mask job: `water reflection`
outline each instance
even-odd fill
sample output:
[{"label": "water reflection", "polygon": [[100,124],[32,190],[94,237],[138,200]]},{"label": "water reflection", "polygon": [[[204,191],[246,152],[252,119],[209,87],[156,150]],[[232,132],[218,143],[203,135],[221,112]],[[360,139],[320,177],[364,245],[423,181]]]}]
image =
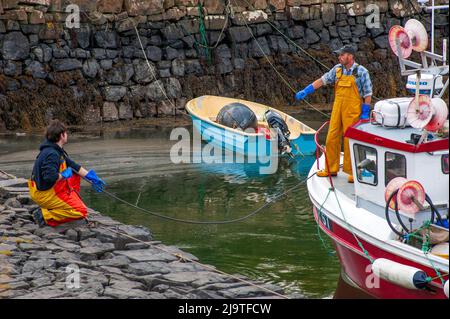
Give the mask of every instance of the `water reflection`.
[{"label": "water reflection", "polygon": [[[126,200],[143,208],[177,218],[192,220],[228,220],[244,216],[298,184],[307,174],[314,161],[314,157],[298,157],[293,160],[280,158],[275,174],[260,174],[261,165],[244,163],[214,164],[188,163],[174,164],[170,159],[169,131],[145,129],[106,133],[101,137],[73,137],[68,145],[67,150],[73,159],[89,168],[95,168],[99,175],[105,178],[109,191]],[[202,262],[214,265],[219,269],[234,274],[239,273],[264,282],[276,284],[285,288],[288,292],[315,298],[328,297],[333,294],[339,275],[339,263],[334,257],[328,256],[317,236],[317,226],[311,214],[311,204],[304,183],[275,203],[243,222],[225,225],[189,225],[164,221],[112,200],[103,194],[97,194],[86,186],[82,189],[82,196],[87,205],[122,222],[147,226],[153,231],[155,238],[169,244],[178,246],[200,258]],[[42,138],[23,137],[4,140],[0,139],[3,154],[0,158],[0,167],[17,176],[26,177],[30,171]]]}]

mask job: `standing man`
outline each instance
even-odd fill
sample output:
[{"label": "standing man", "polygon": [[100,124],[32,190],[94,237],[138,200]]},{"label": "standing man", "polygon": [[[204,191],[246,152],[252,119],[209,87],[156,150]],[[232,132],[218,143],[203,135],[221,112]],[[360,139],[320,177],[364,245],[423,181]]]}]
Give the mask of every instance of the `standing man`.
[{"label": "standing man", "polygon": [[[330,84],[334,84],[335,90],[335,96],[326,143],[326,157],[329,167],[329,171],[326,169],[316,172],[318,177],[336,176],[340,165],[341,138],[349,126],[353,125],[360,119],[364,120],[369,118],[371,98],[372,94],[372,85],[368,70],[362,66],[355,63],[355,51],[351,45],[346,45],[335,52],[339,55],[339,64],[336,65],[328,72],[301,91],[297,92],[295,96],[296,100],[301,100],[316,90],[324,85]],[[348,174],[348,183],[354,183],[352,171],[348,138],[344,138],[344,156],[343,171]]]},{"label": "standing man", "polygon": [[97,192],[101,192],[106,184],[99,178],[93,170],[87,171],[69,158],[63,147],[67,143],[68,139],[67,129],[65,125],[58,120],[53,120],[46,129],[46,141],[40,145],[40,152],[35,161],[31,178],[28,182],[31,197],[40,207],[33,212],[33,216],[36,222],[41,226],[48,225],[54,227],[67,222],[87,218],[87,208],[81,199],[79,194],[80,186],[80,176],[91,182],[93,187]]}]

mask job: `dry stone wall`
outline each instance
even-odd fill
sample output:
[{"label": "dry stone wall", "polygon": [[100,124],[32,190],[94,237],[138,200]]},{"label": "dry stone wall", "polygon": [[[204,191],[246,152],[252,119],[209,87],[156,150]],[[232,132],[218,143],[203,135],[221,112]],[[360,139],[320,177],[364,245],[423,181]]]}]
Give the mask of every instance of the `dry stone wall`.
[{"label": "dry stone wall", "polygon": [[[402,92],[404,83],[397,73],[398,68],[392,53],[388,49],[387,35],[391,25],[402,24],[412,16],[425,22],[428,29],[427,15],[411,4],[417,1],[383,0],[354,1],[340,0],[87,0],[0,0],[0,128],[23,129],[42,126],[55,116],[71,124],[95,123],[184,113],[184,104],[191,98],[206,94],[240,97],[278,106],[294,103],[292,90],[278,77],[269,63],[273,64],[295,90],[301,88],[325,72],[325,68],[307,56],[302,49],[308,52],[329,68],[337,62],[331,52],[345,44],[352,44],[358,49],[357,60],[371,71],[376,94],[381,97],[389,97]],[[448,15],[439,12],[436,19],[437,38],[448,37]],[[311,97],[311,102],[328,103],[331,98],[331,89],[325,89]],[[374,27],[367,22],[373,22],[374,4],[379,13],[380,27]],[[149,59],[150,67],[146,63],[145,56]]]}]

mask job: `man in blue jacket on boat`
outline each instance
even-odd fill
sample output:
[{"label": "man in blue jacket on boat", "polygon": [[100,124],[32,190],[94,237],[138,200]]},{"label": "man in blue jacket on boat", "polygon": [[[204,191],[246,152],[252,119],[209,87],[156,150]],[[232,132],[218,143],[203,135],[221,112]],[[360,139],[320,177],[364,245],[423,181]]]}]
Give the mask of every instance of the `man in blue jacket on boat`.
[{"label": "man in blue jacket on boat", "polygon": [[[364,120],[369,119],[371,98],[372,96],[372,85],[368,70],[355,62],[355,49],[350,45],[346,45],[335,52],[339,55],[339,64],[335,65],[331,70],[315,81],[304,89],[296,93],[295,98],[302,101],[305,97],[324,85],[334,84],[335,92],[335,96],[326,143],[326,157],[329,171],[326,169],[316,172],[318,177],[336,176],[340,165],[341,139],[347,128],[356,123],[359,119]],[[344,137],[344,154],[343,171],[348,174],[348,182],[353,184],[353,177],[348,139]]]}]

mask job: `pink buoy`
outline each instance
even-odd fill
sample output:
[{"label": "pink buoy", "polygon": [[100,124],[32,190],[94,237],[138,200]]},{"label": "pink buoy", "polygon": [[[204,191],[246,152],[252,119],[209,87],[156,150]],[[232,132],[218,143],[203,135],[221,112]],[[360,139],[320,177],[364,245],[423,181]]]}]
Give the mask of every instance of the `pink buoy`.
[{"label": "pink buoy", "polygon": [[403,58],[408,58],[412,53],[413,48],[411,39],[406,30],[402,27],[398,25],[393,25],[395,26],[392,26],[389,32],[388,38],[390,46],[394,53],[394,54],[398,56],[396,39],[399,39],[400,49]]},{"label": "pink buoy", "polygon": [[411,19],[406,22],[406,23],[404,28],[408,34],[410,38],[411,42],[412,50],[419,52],[421,52],[425,51],[428,45],[428,36],[425,28],[421,22],[415,19]]},{"label": "pink buoy", "polygon": [[407,121],[413,128],[417,128],[421,129],[425,127],[430,121],[433,115],[433,109],[431,105],[431,100],[429,96],[425,95],[419,95],[418,100],[415,98],[413,99],[408,107],[407,112]]},{"label": "pink buoy", "polygon": [[398,192],[397,197],[399,210],[406,213],[414,214],[418,212],[423,209],[423,204],[425,201],[425,191],[422,185],[417,181],[412,180],[407,182],[401,186]]},{"label": "pink buoy", "polygon": [[432,132],[435,132],[442,128],[444,125],[448,115],[448,109],[447,105],[443,99],[439,98],[433,98],[431,101],[431,106],[433,109],[433,115],[429,122],[424,128],[425,129]]},{"label": "pink buoy", "polygon": [[[401,186],[407,182],[407,179],[403,177],[396,177],[391,180],[386,187],[385,192],[385,201],[387,202],[392,193],[399,189],[400,189]],[[395,197],[394,197],[389,204],[389,207],[394,210],[395,208]]]}]

